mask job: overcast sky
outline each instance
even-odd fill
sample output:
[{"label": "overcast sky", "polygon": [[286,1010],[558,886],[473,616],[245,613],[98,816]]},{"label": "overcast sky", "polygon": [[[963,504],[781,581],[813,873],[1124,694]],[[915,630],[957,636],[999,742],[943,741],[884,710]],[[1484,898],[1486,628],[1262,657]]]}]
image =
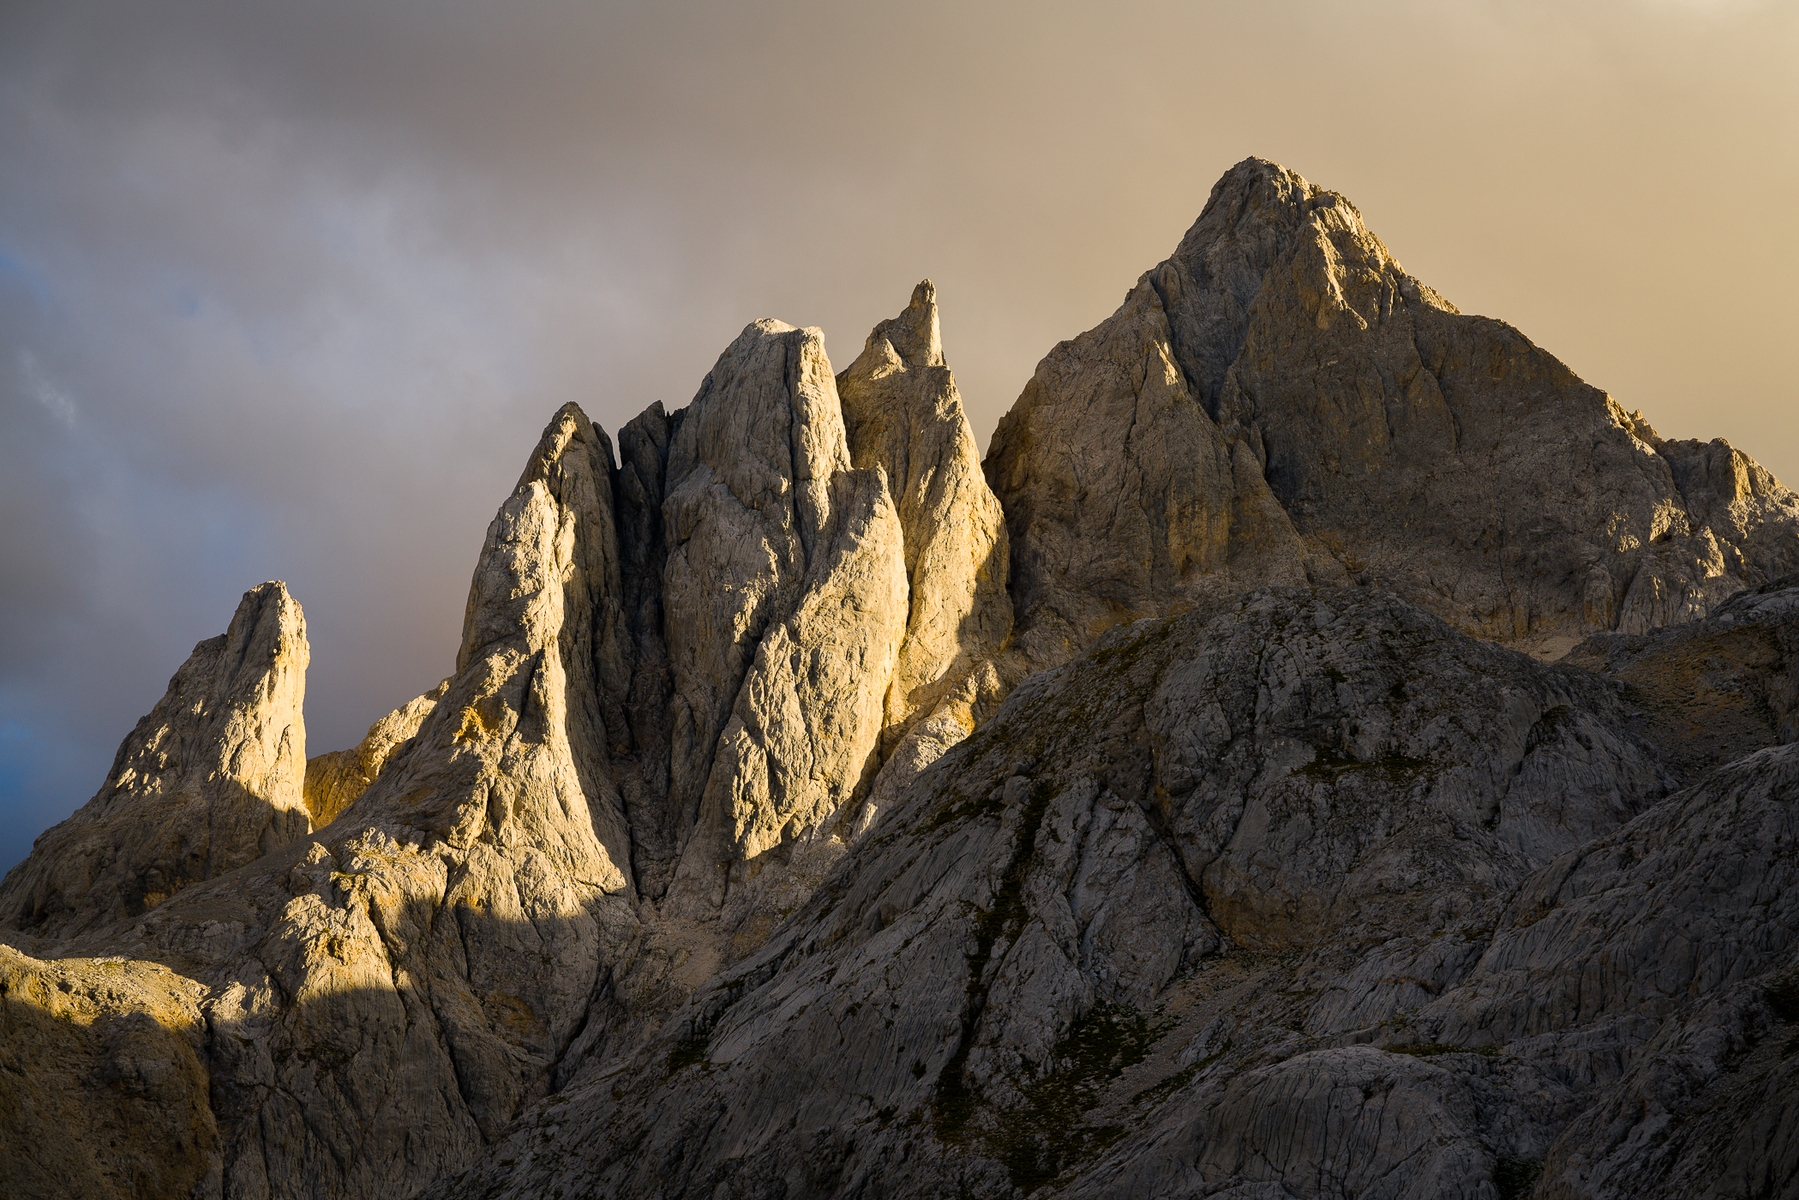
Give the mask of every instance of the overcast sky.
[{"label": "overcast sky", "polygon": [[572,399],[611,431],[652,401],[684,405],[723,346],[760,315],[822,326],[839,369],[926,275],[938,283],[946,351],[982,443],[1045,351],[1108,315],[1137,276],[1171,251],[1222,170],[1256,153],[1349,196],[1404,265],[1466,310],[1505,318],[1671,436],[1728,437],[1790,482],[1799,481],[1799,397],[1790,363],[1799,340],[1799,6],[1789,0],[1418,0],[1216,3],[575,4],[309,0],[305,4],[0,2],[0,870],[100,786],[116,746],[198,640],[222,632],[244,589],[284,578],[307,611],[312,647],[306,714],[309,753],[351,745],[375,717],[434,683],[452,664],[469,574],[486,526],[552,411]]}]

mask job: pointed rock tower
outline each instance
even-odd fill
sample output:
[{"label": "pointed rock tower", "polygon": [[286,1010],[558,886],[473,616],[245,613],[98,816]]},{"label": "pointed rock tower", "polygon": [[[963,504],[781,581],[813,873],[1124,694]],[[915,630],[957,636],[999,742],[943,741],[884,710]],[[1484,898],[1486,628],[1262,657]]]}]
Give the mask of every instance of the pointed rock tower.
[{"label": "pointed rock tower", "polygon": [[124,740],[100,793],[68,819],[39,837],[31,855],[0,883],[0,924],[52,941],[150,910],[188,886],[223,874],[307,833],[310,827],[304,800],[305,740],[302,707],[309,652],[303,611],[281,582],[268,582],[245,593],[224,635],[201,642],[171,680],[166,694]]},{"label": "pointed rock tower", "polygon": [[1252,157],[1227,171],[1172,257],[1144,275],[1112,318],[1049,353],[995,434],[985,466],[1009,516],[1021,645],[1038,666],[1068,657],[1110,624],[1186,606],[1205,593],[1264,583],[1357,583],[1396,591],[1469,633],[1554,657],[1594,630],[1634,631],[1700,617],[1729,595],[1799,568],[1799,498],[1725,443],[1669,442],[1504,322],[1466,315],[1403,270],[1348,200],[1272,163]]},{"label": "pointed rock tower", "polygon": [[981,471],[978,449],[953,376],[943,355],[935,287],[928,279],[917,286],[907,307],[896,317],[877,324],[859,357],[837,379],[852,459],[857,468],[881,467],[893,491],[902,530],[909,594],[906,631],[886,699],[882,776],[876,783],[876,811],[903,782],[968,734],[1005,693],[1002,671],[995,664],[1012,631],[1013,611],[1008,591],[1009,547],[1003,511]]}]

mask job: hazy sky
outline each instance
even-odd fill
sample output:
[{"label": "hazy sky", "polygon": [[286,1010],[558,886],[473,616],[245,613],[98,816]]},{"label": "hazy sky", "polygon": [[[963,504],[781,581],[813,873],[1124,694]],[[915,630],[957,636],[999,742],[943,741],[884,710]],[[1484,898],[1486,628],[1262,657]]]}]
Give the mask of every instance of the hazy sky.
[{"label": "hazy sky", "polygon": [[0,2],[0,870],[100,785],[117,745],[197,640],[222,632],[242,591],[282,577],[307,609],[312,645],[306,718],[310,753],[351,745],[372,719],[433,683],[451,668],[469,574],[486,525],[553,409],[571,398],[611,430],[652,401],[684,405],[720,350],[756,316],[822,326],[839,368],[923,276],[937,281],[946,350],[982,442],[1046,350],[1108,315],[1138,275],[1171,251],[1223,169],[1256,153],[1349,195],[1404,265],[1466,310],[1504,317],[1671,436],[1727,436],[1790,482],[1799,482],[1799,396],[1789,364],[1799,340],[1799,4],[1791,0],[1419,0],[1216,3],[573,4],[310,0],[303,4]]}]

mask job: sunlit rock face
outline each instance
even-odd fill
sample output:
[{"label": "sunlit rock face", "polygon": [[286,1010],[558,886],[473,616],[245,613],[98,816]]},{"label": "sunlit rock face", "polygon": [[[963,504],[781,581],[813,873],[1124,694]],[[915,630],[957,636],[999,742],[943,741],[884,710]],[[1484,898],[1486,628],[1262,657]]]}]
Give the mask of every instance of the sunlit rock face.
[{"label": "sunlit rock face", "polygon": [[986,465],[1010,526],[1021,645],[1039,662],[1060,661],[1112,623],[1170,610],[1209,592],[1259,583],[1358,583],[1398,592],[1467,632],[1555,657],[1593,630],[1636,631],[1698,618],[1731,594],[1799,569],[1799,498],[1726,443],[1670,442],[1502,321],[1462,314],[1429,287],[1405,273],[1348,200],[1265,160],[1249,159],[1228,171],[1171,257],[1143,276],[1111,319],[1051,351],[995,433]]},{"label": "sunlit rock face", "polygon": [[305,802],[314,830],[330,824],[361,796],[392,760],[404,750],[451,683],[447,679],[437,687],[390,712],[371,725],[363,741],[349,749],[325,752],[307,760],[305,778]]},{"label": "sunlit rock face", "polygon": [[466,1161],[546,1085],[553,1062],[580,1029],[600,969],[635,925],[622,804],[608,774],[608,730],[595,673],[616,627],[617,549],[610,508],[612,459],[605,438],[572,406],[552,419],[515,489],[491,523],[472,582],[456,672],[365,791],[330,824],[220,878],[190,887],[140,918],[56,947],[65,956],[93,949],[166,965],[201,988],[208,1087],[217,1128],[212,1176],[223,1195],[401,1196]]},{"label": "sunlit rock face", "polygon": [[660,628],[646,630],[639,657],[665,672],[664,703],[637,710],[647,750],[634,764],[649,778],[637,825],[653,833],[638,860],[649,889],[687,917],[717,916],[733,887],[752,883],[748,864],[772,852],[822,850],[838,838],[832,821],[877,769],[883,698],[904,631],[906,592],[901,529],[882,471],[852,469],[835,385],[819,331],[755,322],[721,357],[693,403],[657,439],[660,411],[647,412],[627,431],[635,442],[660,443],[651,474],[656,493],[635,478],[634,502],[658,507],[649,544],[627,554],[656,565],[633,580],[634,590],[661,613]]},{"label": "sunlit rock face", "polygon": [[991,711],[1015,677],[1016,665],[1005,653],[1014,615],[1008,590],[1009,548],[1003,513],[981,471],[977,446],[963,413],[959,391],[944,358],[934,285],[922,282],[901,314],[876,326],[862,352],[837,379],[854,464],[881,468],[890,482],[901,525],[909,593],[906,631],[887,691],[883,724],[883,767],[857,820],[866,829],[910,778],[971,732]]},{"label": "sunlit rock face", "polygon": [[485,536],[451,676],[375,723],[359,746],[304,759],[304,622],[279,583],[252,590],[224,637],[202,645],[122,749],[106,788],[0,887],[0,1189],[9,1194],[363,1198],[407,1196],[1215,1196],[1273,1198],[1775,1195],[1795,1177],[1799,922],[1791,901],[1799,663],[1794,496],[1723,443],[1669,443],[1501,323],[1464,316],[1397,267],[1345,199],[1253,159],[1229,171],[1174,256],[1142,278],[1114,317],[1047,355],[980,462],[943,349],[935,290],[927,280],[835,375],[819,331],[756,320],[723,351],[687,408],[649,407],[611,441],[573,404],[555,414]]},{"label": "sunlit rock face", "polygon": [[[991,661],[1010,625],[1001,521],[940,353],[927,363],[930,390],[898,414],[910,443],[853,465],[842,406],[819,332],[757,321],[722,355],[691,406],[670,418],[653,408],[624,432],[622,461],[574,405],[555,417],[489,531],[473,577],[456,672],[438,688],[379,720],[359,747],[314,759],[302,803],[297,756],[288,797],[301,822],[256,862],[137,920],[90,921],[87,942],[31,941],[32,948],[74,954],[95,946],[171,967],[192,983],[212,1038],[205,1061],[219,1116],[206,1175],[228,1195],[403,1195],[466,1163],[571,1062],[647,1030],[719,964],[752,949],[870,823],[869,793],[885,761],[903,778],[929,758],[891,753],[921,717],[937,719],[942,745],[961,737],[1001,690]],[[950,555],[928,506],[973,524],[980,557]],[[890,465],[909,504],[910,534],[888,485]],[[915,579],[948,628],[910,602]]]},{"label": "sunlit rock face", "polygon": [[303,613],[281,582],[270,582],[246,592],[225,634],[200,643],[171,680],[166,694],[123,741],[100,793],[67,820],[39,837],[32,854],[0,883],[0,925],[50,939],[62,938],[154,908],[184,888],[223,874],[307,833],[310,824],[302,793],[306,759],[302,707],[309,650]]}]

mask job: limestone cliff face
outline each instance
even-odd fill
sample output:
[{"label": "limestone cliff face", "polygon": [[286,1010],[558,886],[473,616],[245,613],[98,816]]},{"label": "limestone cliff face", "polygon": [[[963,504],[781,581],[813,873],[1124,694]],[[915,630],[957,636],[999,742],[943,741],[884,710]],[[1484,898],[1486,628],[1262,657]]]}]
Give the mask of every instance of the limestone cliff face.
[{"label": "limestone cliff face", "polygon": [[698,916],[722,906],[730,877],[742,864],[794,841],[829,837],[828,824],[877,766],[882,700],[904,630],[905,585],[899,523],[881,471],[852,469],[836,389],[819,332],[766,321],[755,323],[725,352],[670,438],[663,472],[661,606],[671,690],[667,804],[687,826],[676,870],[679,903]]},{"label": "limestone cliff face", "polygon": [[309,651],[303,613],[280,582],[270,582],[246,592],[224,635],[200,643],[171,680],[166,694],[127,736],[99,793],[69,819],[40,836],[31,855],[0,883],[0,925],[56,940],[154,907],[186,887],[223,874],[308,833],[309,819],[302,792],[306,758],[302,704]]},{"label": "limestone cliff face", "polygon": [[[637,926],[628,872],[629,834],[608,761],[618,710],[606,702],[621,677],[599,675],[617,649],[619,575],[607,440],[572,406],[557,414],[489,529],[473,579],[456,673],[365,792],[323,830],[213,882],[194,885],[135,921],[62,944],[63,954],[91,948],[170,968],[194,984],[206,1033],[203,1090],[218,1121],[202,1196],[402,1196],[466,1162],[546,1085],[557,1057],[580,1031],[597,977]],[[30,1081],[19,1081],[27,1104],[42,1103]]]},{"label": "limestone cliff face", "polygon": [[[902,316],[879,327],[855,365],[834,379],[819,332],[757,321],[721,357],[690,407],[670,415],[654,405],[623,430],[617,478],[624,611],[631,649],[627,701],[631,754],[617,761],[628,799],[639,888],[671,915],[738,925],[756,910],[796,904],[867,818],[864,801],[883,762],[920,719],[938,717],[943,745],[965,734],[975,712],[1000,686],[988,660],[1004,644],[1010,625],[1003,527],[937,339],[935,298],[926,284]],[[904,754],[900,775],[929,761],[928,751]]]},{"label": "limestone cliff face", "polygon": [[1177,608],[1210,591],[1256,583],[1355,582],[1396,591],[1470,633],[1555,656],[1593,630],[1637,631],[1699,617],[1733,592],[1789,573],[1799,561],[1799,498],[1726,444],[1670,443],[1503,322],[1465,315],[1401,269],[1347,200],[1265,160],[1249,159],[1227,172],[1171,258],[1145,274],[1113,318],[1051,352],[995,434],[986,467],[1009,516],[1021,642],[1039,662],[1060,660],[1111,623]]},{"label": "limestone cliff face", "polygon": [[[1640,713],[1606,677],[1476,642],[1396,597],[1363,589],[1262,590],[1111,632],[1080,659],[1027,680],[989,723],[938,761],[764,949],[719,975],[638,1052],[595,1064],[522,1119],[471,1174],[431,1196],[636,1195],[943,1195],[1394,1197],[1525,1195],[1659,1196],[1780,1194],[1794,1176],[1789,1026],[1799,941],[1790,851],[1799,804],[1791,745],[1750,751],[1678,793],[1638,728]],[[1761,621],[1778,621],[1790,593],[1763,595]]]},{"label": "limestone cliff face", "polygon": [[1683,782],[1694,782],[1713,769],[1762,747],[1799,742],[1799,577],[1787,577],[1765,587],[1741,593],[1716,608],[1709,619],[1634,634],[1598,633],[1571,651],[1564,660],[1619,680],[1640,705],[1639,731],[1661,748],[1664,760]]},{"label": "limestone cliff face", "polygon": [[[462,1167],[570,1066],[650,1029],[718,964],[757,946],[781,910],[799,904],[852,841],[892,723],[889,702],[909,631],[912,580],[960,619],[986,606],[982,636],[960,639],[918,614],[931,652],[911,654],[931,702],[950,703],[1004,639],[1004,555],[993,561],[999,514],[978,473],[959,403],[911,416],[921,443],[908,468],[928,479],[941,455],[961,474],[947,499],[912,481],[918,550],[908,571],[906,531],[880,459],[854,466],[836,386],[817,331],[756,322],[722,355],[691,406],[670,419],[653,409],[625,432],[623,462],[574,405],[557,414],[490,528],[474,574],[456,672],[440,687],[377,722],[359,748],[314,762],[310,801],[318,832],[128,923],[84,925],[59,951],[123,953],[137,970],[160,963],[190,982],[207,1030],[204,1086],[217,1131],[200,1151],[204,1195],[404,1195]],[[959,514],[985,496],[985,571],[961,570],[915,515],[922,503]],[[47,1094],[27,1087],[19,1103],[41,1107]]]},{"label": "limestone cliff face", "polygon": [[944,360],[934,286],[925,280],[900,316],[877,325],[860,356],[838,378],[852,458],[857,467],[882,467],[894,492],[903,533],[906,570],[911,589],[906,635],[887,699],[886,738],[889,749],[942,702],[974,668],[997,655],[1012,631],[1012,606],[1007,591],[1009,556],[1003,511],[981,473],[978,452],[953,376]]},{"label": "limestone cliff face", "polygon": [[879,466],[887,475],[897,502],[909,590],[906,632],[887,692],[883,737],[883,769],[858,820],[865,828],[910,778],[971,732],[995,707],[1017,670],[1004,654],[1012,629],[1008,540],[1002,510],[981,472],[978,450],[943,352],[934,286],[927,279],[917,287],[905,311],[875,327],[859,357],[837,378],[853,461],[857,467]]},{"label": "limestone cliff face", "polygon": [[305,802],[314,830],[325,827],[362,795],[396,754],[402,752],[448,688],[450,681],[446,679],[437,687],[378,719],[369,729],[363,741],[350,749],[326,752],[307,760],[305,775]]}]

